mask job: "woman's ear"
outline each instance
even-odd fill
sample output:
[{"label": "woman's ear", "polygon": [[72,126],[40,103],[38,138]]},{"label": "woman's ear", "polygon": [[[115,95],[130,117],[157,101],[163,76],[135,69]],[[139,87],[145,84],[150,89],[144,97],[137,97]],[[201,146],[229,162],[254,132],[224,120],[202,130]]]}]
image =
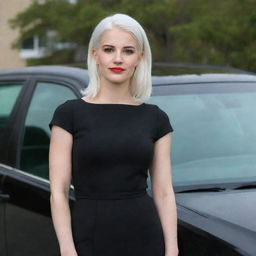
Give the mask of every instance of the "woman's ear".
[{"label": "woman's ear", "polygon": [[96,64],[98,64],[98,57],[97,50],[98,49],[94,48],[92,50],[92,55],[95,60]]},{"label": "woman's ear", "polygon": [[140,61],[144,56],[144,51],[141,51],[140,54]]},{"label": "woman's ear", "polygon": [[138,61],[137,66],[139,64],[141,60],[144,56],[144,51],[141,51],[139,54],[138,59]]}]

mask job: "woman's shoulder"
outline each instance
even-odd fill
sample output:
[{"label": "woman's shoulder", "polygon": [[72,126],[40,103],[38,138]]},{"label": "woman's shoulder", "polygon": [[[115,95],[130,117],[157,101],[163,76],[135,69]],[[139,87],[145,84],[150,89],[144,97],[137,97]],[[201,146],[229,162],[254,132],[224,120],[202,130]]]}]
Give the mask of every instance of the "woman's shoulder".
[{"label": "woman's shoulder", "polygon": [[68,99],[60,103],[56,108],[55,112],[58,112],[66,114],[72,114],[73,112],[73,111],[78,104],[78,99],[76,98],[74,99]]},{"label": "woman's shoulder", "polygon": [[74,99],[69,99],[64,102],[64,104],[71,105],[73,104],[74,105],[75,103],[76,105],[79,100],[79,98],[72,98]]},{"label": "woman's shoulder", "polygon": [[64,101],[61,105],[65,107],[66,108],[71,108],[72,110],[73,106],[79,105],[80,102],[78,101],[80,101],[79,98],[75,98],[73,99],[69,99]]},{"label": "woman's shoulder", "polygon": [[159,112],[164,111],[159,105],[151,103],[145,103],[145,105],[146,105],[150,108],[155,111],[161,111]]},{"label": "woman's shoulder", "polygon": [[151,103],[145,103],[145,106],[150,110],[155,112],[158,111],[159,108],[158,105]]}]

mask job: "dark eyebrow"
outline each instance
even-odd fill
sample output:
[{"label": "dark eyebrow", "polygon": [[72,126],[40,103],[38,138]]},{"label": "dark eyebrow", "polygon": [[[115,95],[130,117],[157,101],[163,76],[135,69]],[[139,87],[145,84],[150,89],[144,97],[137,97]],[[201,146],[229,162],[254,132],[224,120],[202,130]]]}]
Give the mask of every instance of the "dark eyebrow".
[{"label": "dark eyebrow", "polygon": [[135,49],[135,47],[133,46],[126,46],[123,48],[131,48]]},{"label": "dark eyebrow", "polygon": [[[115,46],[108,44],[106,44],[101,47],[113,47]],[[123,48],[131,48],[135,49],[135,47],[133,46],[126,46]]]},{"label": "dark eyebrow", "polygon": [[104,44],[106,45],[102,45],[102,47],[115,47],[112,45]]}]

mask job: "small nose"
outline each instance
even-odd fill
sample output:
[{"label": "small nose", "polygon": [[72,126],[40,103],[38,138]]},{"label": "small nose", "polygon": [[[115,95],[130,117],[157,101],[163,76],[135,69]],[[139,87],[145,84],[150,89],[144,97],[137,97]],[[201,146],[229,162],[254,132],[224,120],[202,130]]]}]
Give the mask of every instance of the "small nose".
[{"label": "small nose", "polygon": [[122,61],[122,56],[120,51],[116,51],[116,53],[114,57],[114,63],[122,63],[123,59]]}]

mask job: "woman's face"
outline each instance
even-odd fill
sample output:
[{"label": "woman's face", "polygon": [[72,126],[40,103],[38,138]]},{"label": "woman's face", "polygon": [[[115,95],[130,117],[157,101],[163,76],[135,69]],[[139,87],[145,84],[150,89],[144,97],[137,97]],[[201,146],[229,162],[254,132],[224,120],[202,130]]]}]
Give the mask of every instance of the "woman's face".
[{"label": "woman's face", "polygon": [[134,71],[140,60],[143,55],[143,52],[139,51],[137,40],[133,37],[131,33],[118,28],[113,28],[104,32],[99,43],[99,47],[93,50],[93,54],[98,65],[101,83],[108,82],[118,84],[128,83],[133,75]]}]

